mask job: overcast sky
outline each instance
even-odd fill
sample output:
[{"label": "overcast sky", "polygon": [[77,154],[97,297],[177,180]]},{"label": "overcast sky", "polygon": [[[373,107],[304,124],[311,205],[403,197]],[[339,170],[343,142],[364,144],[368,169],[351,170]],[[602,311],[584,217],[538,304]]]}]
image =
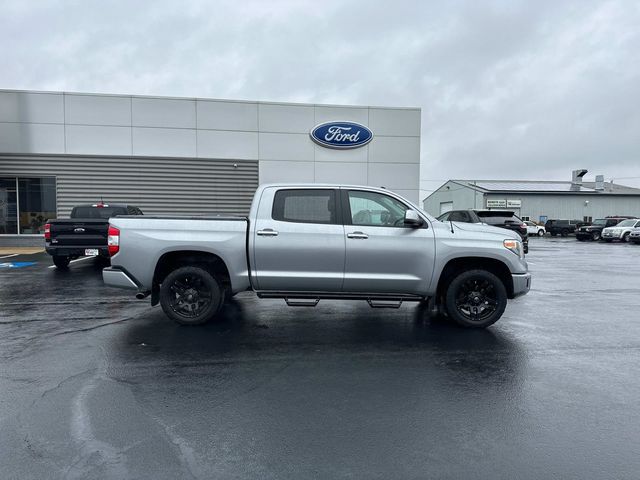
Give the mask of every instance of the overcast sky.
[{"label": "overcast sky", "polygon": [[124,1],[120,2],[0,0],[0,88],[164,95],[259,100],[422,107],[422,188],[429,191],[448,178],[569,179],[572,168],[588,168],[588,177],[600,173],[623,184],[640,186],[640,174],[640,1],[616,1],[513,1],[374,1],[370,0],[260,1]]}]

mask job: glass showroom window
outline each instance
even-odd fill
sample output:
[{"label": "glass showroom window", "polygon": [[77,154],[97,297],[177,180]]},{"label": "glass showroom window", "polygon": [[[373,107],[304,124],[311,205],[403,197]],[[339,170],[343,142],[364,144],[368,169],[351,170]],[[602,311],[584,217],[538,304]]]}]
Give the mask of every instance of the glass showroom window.
[{"label": "glass showroom window", "polygon": [[0,178],[0,234],[17,234],[17,204],[16,181],[16,177],[12,178]]},{"label": "glass showroom window", "polygon": [[56,218],[56,185],[55,178],[24,178],[18,177],[18,184],[19,234],[42,234],[44,231],[44,225],[48,219]]}]

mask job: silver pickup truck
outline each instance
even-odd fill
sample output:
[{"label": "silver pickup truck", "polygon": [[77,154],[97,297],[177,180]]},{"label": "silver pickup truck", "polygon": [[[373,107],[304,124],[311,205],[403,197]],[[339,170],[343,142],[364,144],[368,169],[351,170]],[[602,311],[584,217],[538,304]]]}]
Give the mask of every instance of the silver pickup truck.
[{"label": "silver pickup truck", "polygon": [[484,225],[438,221],[402,197],[386,189],[357,186],[306,184],[261,185],[256,192],[248,217],[219,216],[201,217],[134,217],[120,216],[110,220],[108,240],[112,266],[102,271],[106,285],[133,289],[140,300],[150,295],[152,305],[160,303],[167,316],[184,325],[201,324],[215,317],[227,299],[239,292],[253,289],[260,298],[283,298],[289,306],[314,306],[322,299],[363,299],[373,307],[398,307],[404,301],[428,302],[429,310],[442,312],[465,327],[488,327],[502,316],[508,299],[529,292],[531,280],[518,233]]}]

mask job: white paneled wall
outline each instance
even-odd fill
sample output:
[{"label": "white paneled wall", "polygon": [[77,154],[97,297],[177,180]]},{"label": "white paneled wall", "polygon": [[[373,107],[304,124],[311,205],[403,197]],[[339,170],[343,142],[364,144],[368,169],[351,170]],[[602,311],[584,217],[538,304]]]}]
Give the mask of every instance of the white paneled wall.
[{"label": "white paneled wall", "polygon": [[[174,158],[177,165],[181,158],[194,159],[259,161],[259,182],[308,182],[353,183],[387,187],[406,194],[411,200],[418,202],[420,153],[420,109],[275,103],[201,99],[9,91],[0,91],[0,155],[31,154],[47,154]],[[315,125],[329,121],[354,121],[367,126],[373,131],[374,139],[364,147],[348,150],[331,149],[316,145],[308,135]]]}]

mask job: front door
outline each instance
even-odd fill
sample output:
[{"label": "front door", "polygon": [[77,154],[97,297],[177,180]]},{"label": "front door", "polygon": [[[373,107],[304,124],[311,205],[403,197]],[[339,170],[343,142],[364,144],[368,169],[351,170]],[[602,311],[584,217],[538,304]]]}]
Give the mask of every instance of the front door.
[{"label": "front door", "polygon": [[258,289],[271,291],[336,292],[341,290],[344,273],[345,249],[344,228],[339,207],[339,190],[328,188],[308,189],[280,188],[273,187],[264,190],[257,215],[256,223],[252,230],[253,239],[254,279]]},{"label": "front door", "polygon": [[376,192],[355,190],[343,190],[346,255],[343,291],[351,293],[389,293],[424,294],[429,286],[434,264],[435,251],[433,230],[425,223],[420,229],[404,225],[404,213],[410,207],[392,196]]}]

